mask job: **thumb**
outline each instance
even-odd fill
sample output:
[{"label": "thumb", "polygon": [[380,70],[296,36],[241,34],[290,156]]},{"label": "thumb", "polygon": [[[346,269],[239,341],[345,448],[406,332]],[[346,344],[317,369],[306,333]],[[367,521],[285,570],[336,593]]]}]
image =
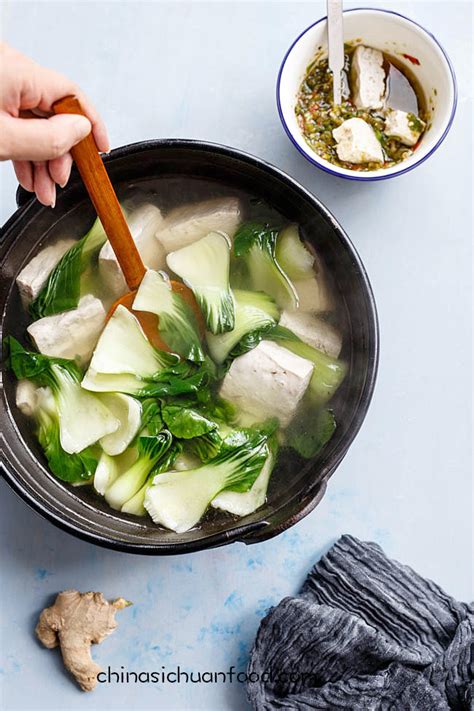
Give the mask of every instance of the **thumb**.
[{"label": "thumb", "polygon": [[45,161],[60,157],[65,154],[75,145],[91,132],[91,122],[83,116],[72,114],[59,114],[46,119],[38,118],[16,118],[9,116],[0,116],[0,160],[16,160]]}]

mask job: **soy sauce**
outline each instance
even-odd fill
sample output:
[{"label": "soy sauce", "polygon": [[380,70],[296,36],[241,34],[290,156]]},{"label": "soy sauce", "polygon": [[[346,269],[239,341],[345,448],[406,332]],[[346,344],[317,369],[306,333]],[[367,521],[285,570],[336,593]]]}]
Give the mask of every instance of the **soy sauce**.
[{"label": "soy sauce", "polygon": [[420,109],[418,97],[413,85],[404,73],[398,69],[384,54],[384,66],[386,74],[386,105],[388,108],[401,110],[415,115],[419,115]]}]

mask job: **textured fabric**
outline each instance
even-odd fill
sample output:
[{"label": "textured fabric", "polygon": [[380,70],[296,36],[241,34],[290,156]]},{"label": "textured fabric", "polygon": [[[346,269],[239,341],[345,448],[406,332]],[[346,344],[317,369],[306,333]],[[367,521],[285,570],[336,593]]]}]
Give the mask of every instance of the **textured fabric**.
[{"label": "textured fabric", "polygon": [[348,535],[342,537],[311,571],[298,597],[285,599],[265,617],[260,626],[249,664],[247,692],[254,709],[258,711],[302,711],[308,709],[350,709],[354,711],[443,711],[447,709],[472,709],[472,691],[474,620],[474,606],[455,601],[432,582],[422,578],[409,568],[387,558],[378,545],[359,541]]}]

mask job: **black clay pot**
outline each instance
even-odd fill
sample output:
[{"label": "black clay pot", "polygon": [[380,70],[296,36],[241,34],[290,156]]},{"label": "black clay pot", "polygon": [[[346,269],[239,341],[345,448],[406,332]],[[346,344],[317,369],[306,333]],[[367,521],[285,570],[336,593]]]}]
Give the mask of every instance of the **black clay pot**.
[{"label": "black clay pot", "polygon": [[[342,303],[348,330],[343,356],[350,365],[349,373],[334,404],[339,425],[332,439],[314,460],[282,465],[271,483],[267,504],[252,515],[240,520],[208,513],[200,528],[180,535],[164,530],[147,519],[140,519],[113,511],[88,487],[74,488],[59,481],[49,473],[42,452],[25,419],[15,406],[15,383],[12,374],[4,368],[0,407],[2,445],[1,464],[6,479],[15,491],[37,511],[67,532],[94,543],[129,552],[160,555],[188,552],[239,541],[251,543],[271,538],[293,525],[311,511],[324,495],[328,479],[342,460],[359,429],[367,411],[374,387],[378,357],[378,329],[375,305],[370,285],[360,259],[344,231],[329,211],[311,194],[284,173],[256,158],[222,146],[187,140],[161,140],[134,144],[114,150],[104,159],[112,182],[117,186],[138,183],[160,176],[186,176],[219,181],[230,188],[257,195],[273,205],[289,220],[299,223],[306,238],[314,240],[332,275]],[[24,341],[25,319],[15,283],[17,274],[43,244],[60,233],[80,237],[93,219],[93,210],[77,173],[73,173],[67,188],[60,193],[54,210],[45,208],[25,193],[19,195],[19,208],[2,230],[0,303],[3,335],[11,334]]]}]

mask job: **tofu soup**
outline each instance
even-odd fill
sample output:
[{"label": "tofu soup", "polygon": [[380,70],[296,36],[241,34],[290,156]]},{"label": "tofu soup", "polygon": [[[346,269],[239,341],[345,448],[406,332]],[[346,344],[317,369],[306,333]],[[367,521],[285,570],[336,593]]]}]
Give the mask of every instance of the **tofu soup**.
[{"label": "tofu soup", "polygon": [[[345,65],[343,73],[342,104],[336,107],[332,100],[332,75],[328,68],[328,58],[319,53],[308,68],[298,94],[295,110],[300,128],[307,143],[320,157],[338,166],[355,171],[366,171],[392,167],[410,157],[417,148],[428,125],[428,116],[423,93],[412,73],[395,57],[370,47],[347,44],[345,48]],[[417,63],[417,58],[405,55],[408,60]]]},{"label": "tofu soup", "polygon": [[148,272],[133,297],[124,299],[128,289],[115,256],[98,219],[80,240],[71,240],[68,235],[42,249],[18,275],[17,284],[28,320],[23,343],[8,336],[9,364],[18,379],[16,398],[18,408],[29,417],[52,474],[71,485],[88,485],[114,509],[133,516],[150,516],[155,523],[180,534],[198,525],[204,515],[244,517],[265,504],[271,478],[296,476],[306,460],[314,458],[325,446],[338,426],[335,396],[348,371],[344,358],[344,310],[317,248],[317,236],[308,243],[304,232],[259,199],[200,179],[160,179],[124,192],[121,205]]}]

